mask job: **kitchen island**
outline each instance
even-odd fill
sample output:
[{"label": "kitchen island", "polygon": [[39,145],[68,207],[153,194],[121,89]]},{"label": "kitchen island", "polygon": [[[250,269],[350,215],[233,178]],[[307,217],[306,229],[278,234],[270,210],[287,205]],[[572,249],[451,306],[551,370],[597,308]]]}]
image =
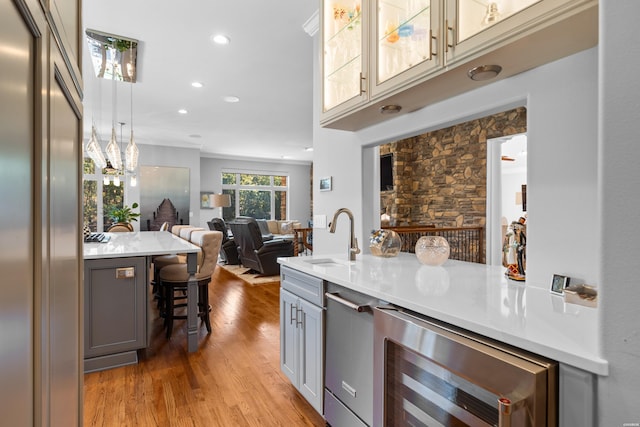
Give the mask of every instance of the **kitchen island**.
[{"label": "kitchen island", "polygon": [[[187,254],[188,271],[193,274],[196,270],[199,247],[168,232],[150,232],[104,233],[109,239],[104,243],[84,243],[84,358],[85,372],[95,371],[137,362],[137,350],[148,346],[147,327],[149,312],[148,290],[150,266],[152,255],[179,254]],[[197,281],[191,280],[188,285],[187,296],[187,347],[190,352],[197,351]]]},{"label": "kitchen island", "polygon": [[559,362],[559,425],[572,425],[570,420],[584,422],[579,425],[593,425],[594,415],[579,408],[594,408],[597,376],[608,376],[608,363],[600,356],[599,341],[599,313],[597,308],[565,303],[562,296],[553,294],[547,289],[509,280],[504,275],[504,267],[449,260],[443,266],[433,267],[421,265],[414,254],[401,253],[398,257],[384,258],[360,254],[355,262],[349,262],[344,255],[315,255],[311,257],[279,258],[279,263],[283,266],[378,299],[382,305],[389,303],[453,326],[544,357]]}]

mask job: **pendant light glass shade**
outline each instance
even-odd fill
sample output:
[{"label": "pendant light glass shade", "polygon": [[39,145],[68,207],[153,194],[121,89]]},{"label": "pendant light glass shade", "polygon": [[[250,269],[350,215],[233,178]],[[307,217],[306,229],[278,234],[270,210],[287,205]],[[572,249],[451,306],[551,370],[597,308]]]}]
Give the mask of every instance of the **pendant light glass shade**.
[{"label": "pendant light glass shade", "polygon": [[136,168],[138,164],[138,160],[139,150],[134,140],[133,130],[131,130],[131,137],[128,145],[125,151],[125,158],[126,168],[129,172],[133,172]]},{"label": "pendant light glass shade", "polygon": [[95,126],[92,126],[92,132],[89,140],[87,144],[86,151],[87,155],[92,159],[95,165],[99,169],[103,169],[106,165],[106,160],[98,142],[97,137]]},{"label": "pendant light glass shade", "polygon": [[119,147],[117,143],[115,129],[116,128],[112,127],[112,133],[110,141],[106,148],[106,152],[109,160],[114,169],[120,170],[122,169],[122,165],[121,152]]},{"label": "pendant light glass shade", "polygon": [[120,179],[119,175],[116,175],[114,178],[113,183],[114,185],[119,187],[120,185]]}]

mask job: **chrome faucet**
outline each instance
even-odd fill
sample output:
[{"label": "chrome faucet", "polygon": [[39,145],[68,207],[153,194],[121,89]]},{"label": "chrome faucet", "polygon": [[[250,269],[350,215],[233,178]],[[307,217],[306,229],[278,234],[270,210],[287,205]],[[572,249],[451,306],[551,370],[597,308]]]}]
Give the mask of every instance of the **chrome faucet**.
[{"label": "chrome faucet", "polygon": [[329,225],[329,233],[335,233],[337,221],[338,216],[342,213],[344,213],[348,216],[350,223],[350,245],[348,255],[350,261],[356,261],[356,254],[360,253],[354,231],[354,220],[352,212],[346,208],[339,208],[335,213],[332,220]]}]

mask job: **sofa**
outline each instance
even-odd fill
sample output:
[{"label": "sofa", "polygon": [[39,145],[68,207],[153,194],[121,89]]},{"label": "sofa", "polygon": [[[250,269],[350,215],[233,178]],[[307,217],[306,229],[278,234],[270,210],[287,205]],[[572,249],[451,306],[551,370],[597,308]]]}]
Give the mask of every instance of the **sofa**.
[{"label": "sofa", "polygon": [[277,261],[277,257],[290,257],[294,255],[293,241],[289,239],[277,239],[273,238],[267,241],[263,240],[262,233],[256,220],[250,217],[239,217],[228,223],[234,236],[235,243],[237,244],[240,261],[242,265],[261,274],[266,276],[279,274],[280,270],[280,266]]},{"label": "sofa", "polygon": [[265,241],[276,239],[294,239],[294,228],[301,228],[302,226],[299,221],[291,220],[273,220],[257,219],[256,222],[257,222],[264,242]]}]

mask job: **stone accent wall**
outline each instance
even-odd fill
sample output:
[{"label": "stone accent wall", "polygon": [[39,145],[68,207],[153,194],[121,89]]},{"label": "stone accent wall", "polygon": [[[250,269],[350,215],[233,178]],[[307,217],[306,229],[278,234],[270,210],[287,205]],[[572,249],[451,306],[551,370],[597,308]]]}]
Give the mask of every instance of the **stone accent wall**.
[{"label": "stone accent wall", "polygon": [[380,146],[380,154],[394,153],[394,189],[381,192],[381,214],[385,213],[391,217],[391,225],[434,225],[438,227],[485,226],[486,217],[486,143],[488,139],[517,134],[526,133],[526,109],[522,107],[512,110]]}]

